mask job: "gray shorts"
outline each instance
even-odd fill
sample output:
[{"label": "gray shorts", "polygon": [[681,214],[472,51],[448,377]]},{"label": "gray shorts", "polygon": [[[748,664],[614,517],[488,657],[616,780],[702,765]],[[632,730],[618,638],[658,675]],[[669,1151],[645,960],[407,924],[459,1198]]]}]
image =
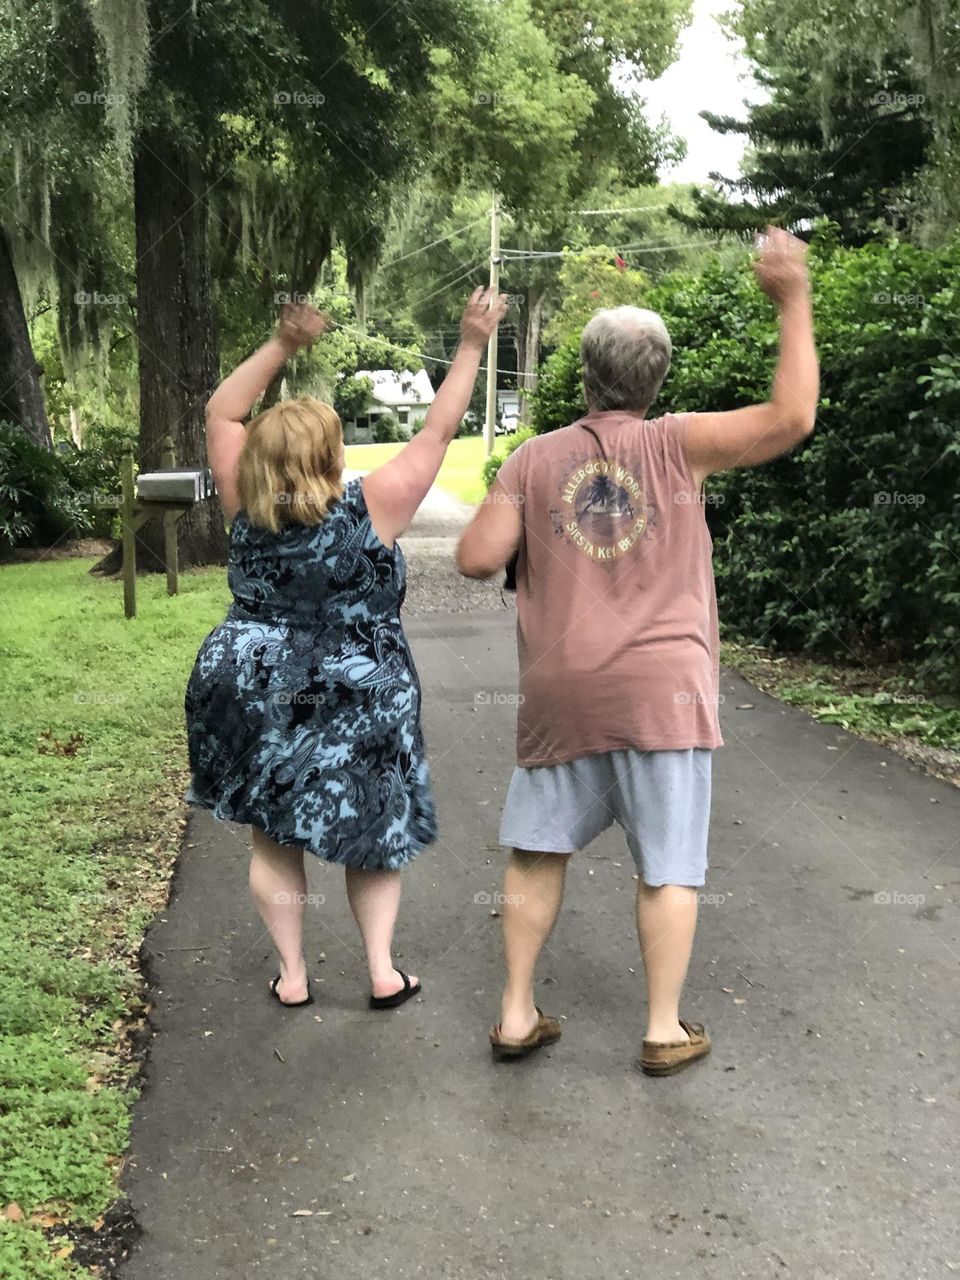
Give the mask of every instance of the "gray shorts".
[{"label": "gray shorts", "polygon": [[707,867],[707,846],[711,801],[712,753],[709,749],[650,751],[622,750],[578,758],[560,765],[516,769],[509,788],[500,829],[500,843],[520,850],[569,854],[584,848],[616,821],[623,830],[643,881],[649,885],[703,886]]}]

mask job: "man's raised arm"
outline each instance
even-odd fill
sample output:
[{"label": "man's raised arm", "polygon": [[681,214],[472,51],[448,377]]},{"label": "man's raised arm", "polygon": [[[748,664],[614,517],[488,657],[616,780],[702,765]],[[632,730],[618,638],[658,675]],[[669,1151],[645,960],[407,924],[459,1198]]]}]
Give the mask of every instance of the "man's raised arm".
[{"label": "man's raised arm", "polygon": [[768,228],[754,266],[760,286],[778,308],[780,327],[780,355],[769,402],[727,412],[689,414],[686,441],[688,459],[698,484],[711,472],[766,462],[788,451],[813,432],[819,395],[819,370],[814,338],[809,279],[805,260],[806,244],[782,229]]}]

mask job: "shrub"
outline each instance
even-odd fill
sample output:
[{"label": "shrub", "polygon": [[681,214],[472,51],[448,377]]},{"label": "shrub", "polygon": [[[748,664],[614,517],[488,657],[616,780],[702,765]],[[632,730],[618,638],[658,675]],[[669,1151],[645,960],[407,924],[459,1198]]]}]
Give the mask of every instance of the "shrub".
[{"label": "shrub", "polygon": [[518,447],[537,433],[531,427],[522,427],[504,438],[500,451],[487,458],[483,464],[482,471],[483,484],[489,489],[497,475],[502,464]]},{"label": "shrub", "polygon": [[109,537],[119,505],[119,442],[111,442],[111,448],[92,448],[79,450],[72,444],[60,444],[52,451],[35,444],[14,424],[0,422],[0,547],[8,549],[14,546],[50,545],[68,536],[90,535]]},{"label": "shrub", "polygon": [[549,357],[540,370],[537,389],[531,398],[530,416],[532,428],[537,435],[570,425],[586,412],[579,347],[579,335],[567,340]]},{"label": "shrub", "polygon": [[380,444],[405,442],[408,438],[396,415],[392,413],[386,413],[375,418],[372,425],[372,434],[374,442]]},{"label": "shrub", "polygon": [[36,444],[16,424],[0,423],[0,544],[8,549],[13,546],[36,544],[44,545],[57,541],[72,530],[89,527],[81,504],[71,485],[64,461],[59,454]]}]

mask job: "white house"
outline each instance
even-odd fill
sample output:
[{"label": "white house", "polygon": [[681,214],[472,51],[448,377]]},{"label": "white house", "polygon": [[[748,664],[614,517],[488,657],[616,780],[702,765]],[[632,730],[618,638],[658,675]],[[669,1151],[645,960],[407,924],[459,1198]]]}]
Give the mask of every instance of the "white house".
[{"label": "white house", "polygon": [[395,415],[404,431],[409,434],[422,422],[430,405],[435,398],[434,388],[426,371],[422,370],[415,374],[408,371],[375,370],[358,372],[355,376],[370,378],[373,384],[369,405],[365,413],[344,423],[345,440],[349,443],[368,443],[373,437],[373,427],[377,418],[390,413]]}]

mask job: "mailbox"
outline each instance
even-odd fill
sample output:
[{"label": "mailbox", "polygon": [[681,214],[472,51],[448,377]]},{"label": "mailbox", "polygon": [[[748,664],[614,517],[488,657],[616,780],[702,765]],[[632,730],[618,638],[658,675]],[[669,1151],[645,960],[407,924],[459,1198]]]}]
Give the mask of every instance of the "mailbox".
[{"label": "mailbox", "polygon": [[196,503],[209,499],[216,492],[209,468],[189,470],[183,469],[167,469],[154,472],[140,473],[137,479],[137,496],[141,502]]}]

